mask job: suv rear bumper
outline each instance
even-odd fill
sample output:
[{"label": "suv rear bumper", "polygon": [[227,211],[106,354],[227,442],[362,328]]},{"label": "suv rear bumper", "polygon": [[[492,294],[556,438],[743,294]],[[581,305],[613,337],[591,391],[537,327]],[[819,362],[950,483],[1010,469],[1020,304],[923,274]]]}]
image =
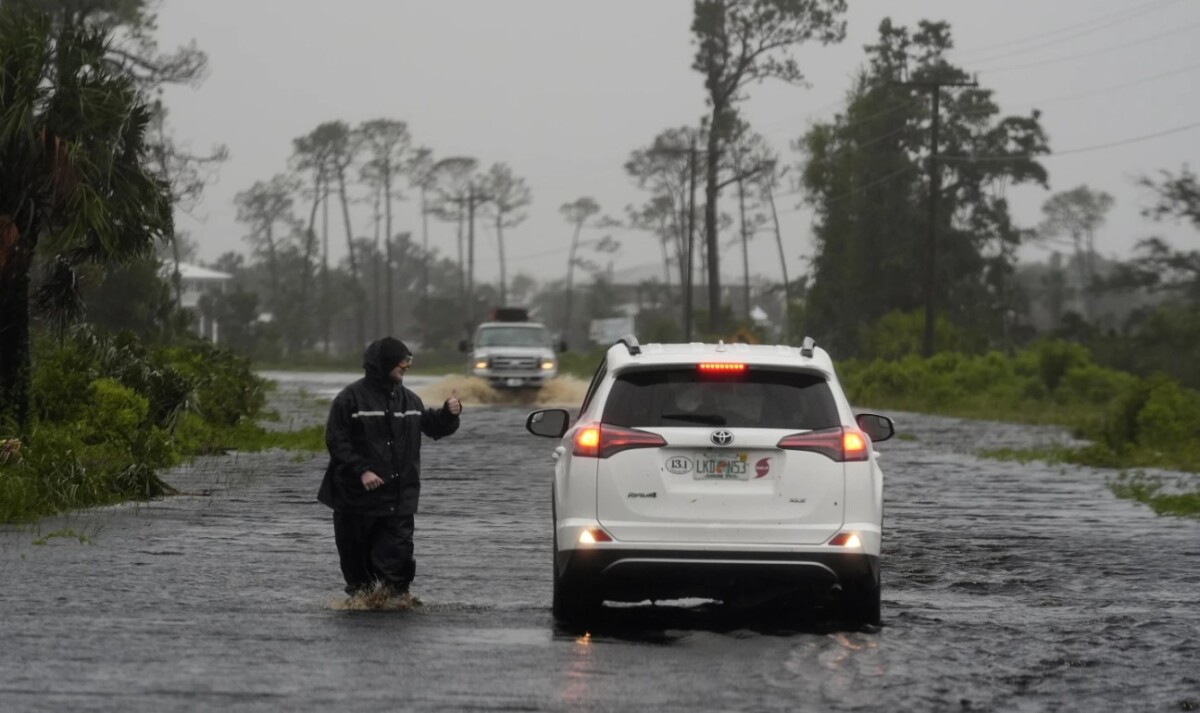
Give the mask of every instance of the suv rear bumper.
[{"label": "suv rear bumper", "polygon": [[605,599],[623,601],[693,597],[722,599],[735,594],[759,594],[770,591],[808,593],[822,597],[841,589],[871,586],[879,581],[879,558],[875,555],[845,552],[796,552],[605,549],[570,549],[558,553],[556,564],[563,584],[598,589]]}]

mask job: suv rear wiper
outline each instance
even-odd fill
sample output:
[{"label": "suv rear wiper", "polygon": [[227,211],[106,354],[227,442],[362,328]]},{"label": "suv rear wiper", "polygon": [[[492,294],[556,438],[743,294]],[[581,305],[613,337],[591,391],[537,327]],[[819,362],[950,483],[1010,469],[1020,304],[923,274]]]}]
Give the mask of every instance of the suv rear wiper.
[{"label": "suv rear wiper", "polygon": [[684,421],[720,426],[726,424],[726,417],[715,414],[668,413],[662,414],[660,418],[665,419]]}]

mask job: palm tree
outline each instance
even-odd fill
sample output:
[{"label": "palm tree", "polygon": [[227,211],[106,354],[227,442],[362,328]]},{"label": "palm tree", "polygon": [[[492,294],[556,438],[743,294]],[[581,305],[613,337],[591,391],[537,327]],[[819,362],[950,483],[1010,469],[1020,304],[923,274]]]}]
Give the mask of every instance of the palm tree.
[{"label": "palm tree", "polygon": [[83,264],[118,262],[146,255],[172,230],[171,206],[167,187],[153,176],[146,163],[145,142],[152,111],[137,94],[130,76],[107,60],[110,42],[104,31],[76,25],[53,28],[50,18],[43,13],[0,5],[0,419],[12,419],[20,429],[27,423],[30,367],[31,275],[35,260],[46,264],[49,277],[38,289],[38,306],[61,315],[80,308],[74,269]]}]

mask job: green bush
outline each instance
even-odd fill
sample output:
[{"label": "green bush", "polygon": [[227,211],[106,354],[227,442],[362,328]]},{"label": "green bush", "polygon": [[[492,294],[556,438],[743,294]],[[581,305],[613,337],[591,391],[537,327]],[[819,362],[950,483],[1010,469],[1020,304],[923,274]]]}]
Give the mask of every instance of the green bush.
[{"label": "green bush", "polygon": [[1138,445],[1167,453],[1195,454],[1200,436],[1200,394],[1183,388],[1176,382],[1163,377],[1150,379],[1147,398],[1136,416]]},{"label": "green bush", "polygon": [[[864,353],[878,359],[896,359],[920,354],[923,346],[924,334],[924,313],[921,309],[907,312],[891,311],[861,331],[860,340]],[[939,316],[934,324],[934,350],[939,353],[957,351],[962,348],[963,334],[943,316]]]},{"label": "green bush", "polygon": [[[18,441],[11,426],[0,438],[21,447],[0,452],[0,522],[24,520],[59,511],[136,498],[155,497],[171,491],[156,473],[188,456],[248,444],[264,445],[272,442],[257,424],[265,405],[267,382],[252,373],[248,361],[201,341],[147,351],[132,335],[103,336],[81,328],[60,341],[36,340],[31,385],[31,425]],[[314,439],[307,435],[295,443],[308,443]]]},{"label": "green bush", "polygon": [[1036,365],[1036,372],[1048,392],[1053,394],[1069,371],[1073,368],[1086,366],[1092,362],[1090,353],[1087,348],[1075,343],[1054,339],[1047,339],[1035,343],[1026,351]]},{"label": "green bush", "polygon": [[1109,369],[1088,363],[1071,367],[1062,377],[1058,384],[1055,395],[1059,401],[1063,403],[1093,406],[1103,406],[1109,403],[1116,397],[1132,388],[1138,382],[1138,378],[1130,374]]},{"label": "green bush", "polygon": [[160,349],[157,356],[169,368],[180,374],[191,384],[195,409],[204,420],[218,427],[234,427],[244,419],[257,417],[265,406],[269,382],[255,375],[251,369],[249,360],[205,342],[196,342],[191,344]]}]

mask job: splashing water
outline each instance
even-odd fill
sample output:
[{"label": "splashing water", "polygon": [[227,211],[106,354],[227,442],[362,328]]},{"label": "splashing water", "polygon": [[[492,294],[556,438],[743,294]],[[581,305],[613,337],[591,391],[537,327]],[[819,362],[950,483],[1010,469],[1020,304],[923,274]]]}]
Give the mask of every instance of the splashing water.
[{"label": "splashing water", "polygon": [[329,609],[344,611],[401,611],[413,609],[424,606],[423,602],[413,594],[409,593],[392,596],[385,588],[379,587],[367,592],[360,593],[344,598],[332,600],[329,604]]},{"label": "splashing water", "polygon": [[587,384],[581,380],[568,376],[560,376],[552,379],[539,390],[498,390],[491,387],[486,380],[477,377],[462,375],[452,375],[431,384],[421,386],[415,389],[428,406],[436,406],[452,395],[456,395],[467,407],[474,405],[529,405],[571,407],[579,404],[583,399]]}]

